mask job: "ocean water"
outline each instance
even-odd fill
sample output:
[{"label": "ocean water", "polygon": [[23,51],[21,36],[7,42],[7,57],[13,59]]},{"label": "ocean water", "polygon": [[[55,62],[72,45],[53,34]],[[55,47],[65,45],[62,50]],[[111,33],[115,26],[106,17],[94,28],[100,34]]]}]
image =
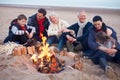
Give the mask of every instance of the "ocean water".
[{"label": "ocean water", "polygon": [[17,4],[28,5],[32,5],[47,6],[57,6],[60,7],[58,6],[63,7],[79,7],[94,8],[105,8],[116,9],[120,9],[120,0],[0,0],[0,4]]}]

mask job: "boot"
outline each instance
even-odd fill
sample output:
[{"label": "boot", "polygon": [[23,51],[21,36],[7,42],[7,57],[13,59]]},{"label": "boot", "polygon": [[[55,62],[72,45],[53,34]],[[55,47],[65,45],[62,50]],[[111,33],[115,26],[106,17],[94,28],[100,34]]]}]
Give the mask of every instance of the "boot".
[{"label": "boot", "polygon": [[68,41],[66,43],[67,48],[69,52],[73,52],[74,51],[73,44]]}]

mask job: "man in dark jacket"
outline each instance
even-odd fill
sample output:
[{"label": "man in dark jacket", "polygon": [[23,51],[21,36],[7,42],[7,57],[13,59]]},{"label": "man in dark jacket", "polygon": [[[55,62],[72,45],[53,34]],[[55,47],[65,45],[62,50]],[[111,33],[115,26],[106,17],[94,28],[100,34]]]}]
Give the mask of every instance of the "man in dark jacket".
[{"label": "man in dark jacket", "polygon": [[41,34],[44,36],[48,37],[47,32],[48,28],[50,24],[48,18],[46,16],[47,13],[45,9],[41,8],[40,8],[37,13],[33,15],[30,17],[29,16],[28,23],[29,26],[34,26],[36,28],[36,32],[34,36],[35,39],[41,42],[42,39],[40,38],[42,37]]},{"label": "man in dark jacket", "polygon": [[72,25],[65,30],[64,29],[64,33],[61,35],[60,40],[58,45],[58,49],[61,51],[63,47],[63,45],[67,42],[74,44],[72,45],[74,46],[78,46],[76,45],[81,44],[84,50],[86,50],[88,47],[87,43],[88,41],[87,42],[88,37],[87,39],[88,35],[88,29],[92,24],[92,23],[87,21],[86,18],[86,12],[85,11],[81,11],[81,13],[80,11],[77,17],[78,17],[78,22]]},{"label": "man in dark jacket", "polygon": [[[87,54],[93,62],[93,63],[98,64],[103,68],[108,76],[108,77],[112,77],[115,76],[114,71],[110,65],[108,65],[108,61],[113,61],[119,63],[120,63],[120,46],[117,40],[116,32],[110,27],[106,26],[103,22],[101,17],[100,16],[96,16],[93,18],[93,22],[94,26],[89,29],[88,44],[89,44],[90,52]],[[116,40],[117,42],[116,47],[112,49],[110,48],[104,47],[106,46],[101,46],[100,44],[96,42],[95,36],[97,32],[100,32],[98,31],[102,31],[104,32],[109,36],[110,36]],[[114,54],[116,55],[114,56],[110,56],[110,55]]]}]

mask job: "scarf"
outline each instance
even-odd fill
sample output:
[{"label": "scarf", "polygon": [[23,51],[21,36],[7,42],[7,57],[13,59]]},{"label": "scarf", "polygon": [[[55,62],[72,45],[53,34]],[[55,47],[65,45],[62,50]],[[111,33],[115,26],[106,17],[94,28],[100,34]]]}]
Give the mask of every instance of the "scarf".
[{"label": "scarf", "polygon": [[39,38],[41,39],[42,38],[41,33],[42,35],[44,31],[44,27],[43,23],[45,20],[45,18],[44,18],[40,20],[36,20],[38,21],[39,29]]},{"label": "scarf", "polygon": [[83,30],[83,29],[87,23],[87,21],[86,21],[83,23],[82,23],[78,21],[79,29],[77,33],[77,37],[78,37],[82,36]]},{"label": "scarf", "polygon": [[20,29],[25,31],[26,29],[25,24],[24,26],[20,26]]}]

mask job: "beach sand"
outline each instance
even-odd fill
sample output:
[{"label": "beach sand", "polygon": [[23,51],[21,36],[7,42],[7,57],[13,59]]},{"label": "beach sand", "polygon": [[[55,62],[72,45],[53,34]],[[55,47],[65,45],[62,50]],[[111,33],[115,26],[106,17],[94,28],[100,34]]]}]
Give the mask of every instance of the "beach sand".
[{"label": "beach sand", "polygon": [[[6,55],[6,53],[0,52],[0,80],[112,80],[107,77],[105,73],[98,65],[94,65],[89,59],[83,59],[84,65],[83,69],[80,71],[73,69],[67,70],[69,71],[64,71],[60,73],[56,74],[46,74],[38,73],[32,66],[29,62],[29,59],[23,55],[24,56],[14,56]],[[48,12],[48,13],[52,11],[56,12],[60,17],[61,18],[69,22],[70,25],[76,22],[77,20],[77,12],[81,10],[85,10],[87,13],[87,17],[89,21],[92,21],[92,19],[95,15],[99,15],[102,16],[103,20],[107,25],[113,27],[116,31],[119,39],[120,35],[119,27],[120,25],[120,10],[116,10],[98,9],[86,9],[82,8],[78,9],[72,8],[56,8],[46,7],[46,9]],[[28,17],[32,15],[37,12],[38,8],[18,7],[12,7],[0,6],[0,29],[1,27],[0,34],[0,42],[2,42],[7,35],[8,33],[8,27],[10,24],[10,22],[20,14],[24,14]],[[120,73],[119,71],[120,69],[120,63],[119,65],[115,64],[112,64],[113,67],[117,74]],[[120,80],[120,75],[118,75],[118,80]],[[1,45],[0,47],[3,47],[5,45]]]}]

